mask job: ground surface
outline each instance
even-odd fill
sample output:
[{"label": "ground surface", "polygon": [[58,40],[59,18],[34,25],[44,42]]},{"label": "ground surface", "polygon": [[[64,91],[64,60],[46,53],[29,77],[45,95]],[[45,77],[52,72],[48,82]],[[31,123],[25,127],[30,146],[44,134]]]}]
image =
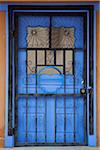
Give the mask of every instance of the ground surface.
[{"label": "ground surface", "polygon": [[13,149],[9,148],[1,148],[0,150],[100,150],[100,147],[87,147],[81,146],[83,147],[77,146],[79,147],[75,146],[69,146],[65,147],[22,147],[18,148],[20,147],[16,148],[11,148]]}]

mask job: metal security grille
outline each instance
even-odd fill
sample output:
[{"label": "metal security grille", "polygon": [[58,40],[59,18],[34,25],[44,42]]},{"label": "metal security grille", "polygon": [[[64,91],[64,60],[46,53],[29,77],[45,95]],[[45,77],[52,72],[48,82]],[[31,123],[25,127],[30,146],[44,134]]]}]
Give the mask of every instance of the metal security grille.
[{"label": "metal security grille", "polygon": [[[47,14],[45,13],[39,16],[41,20],[36,16],[38,18],[32,18],[34,22],[38,20],[38,25],[36,26],[33,22],[33,26],[28,23],[24,31],[24,24],[21,20],[32,22],[31,18],[26,16],[17,16],[15,24],[17,29],[16,32],[16,36],[15,40],[16,46],[15,45],[16,53],[16,101],[15,105],[16,109],[15,116],[15,142],[16,146],[31,145],[85,145],[86,143],[86,93],[85,89],[86,85],[86,49],[85,45],[86,41],[86,15],[82,14],[78,16],[78,14],[66,14],[66,16],[61,16],[57,13],[53,13],[52,15],[44,16]],[[40,44],[40,37],[42,40],[46,33],[48,35],[44,39],[48,40],[48,43],[46,40],[46,47]],[[43,27],[39,21],[43,21],[42,17],[49,22],[47,26]],[[78,37],[81,32],[83,36],[81,40],[80,38],[80,43],[83,43],[82,46],[77,44]],[[66,19],[69,24],[66,23],[61,26],[58,24],[62,23],[67,15]],[[20,44],[21,39],[23,43],[26,39],[26,47],[22,46],[25,44]],[[67,40],[64,41],[63,37],[64,33]],[[80,22],[75,24],[75,19]],[[39,35],[35,38],[35,37],[39,30]],[[70,24],[70,19],[73,21]],[[60,40],[56,39],[62,37]],[[55,26],[56,22],[59,23]],[[45,40],[41,44],[45,43]],[[43,34],[41,37],[41,33]],[[37,42],[33,42],[36,40]],[[48,33],[45,32],[48,31]]]}]

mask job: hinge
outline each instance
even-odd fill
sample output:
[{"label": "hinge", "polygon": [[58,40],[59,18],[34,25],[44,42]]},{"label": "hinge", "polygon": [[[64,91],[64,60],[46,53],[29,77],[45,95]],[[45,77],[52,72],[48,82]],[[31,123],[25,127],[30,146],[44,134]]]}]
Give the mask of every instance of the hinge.
[{"label": "hinge", "polygon": [[8,135],[10,136],[14,134],[15,132],[15,128],[10,128],[8,131]]},{"label": "hinge", "polygon": [[11,30],[11,36],[14,37],[15,37],[16,34],[14,33],[16,33],[14,29],[12,32]]},{"label": "hinge", "polygon": [[93,94],[93,88],[92,87],[88,87],[88,89],[87,89],[89,94]]},{"label": "hinge", "polygon": [[17,36],[16,35],[15,33],[16,33],[14,29],[13,33],[13,37]]}]

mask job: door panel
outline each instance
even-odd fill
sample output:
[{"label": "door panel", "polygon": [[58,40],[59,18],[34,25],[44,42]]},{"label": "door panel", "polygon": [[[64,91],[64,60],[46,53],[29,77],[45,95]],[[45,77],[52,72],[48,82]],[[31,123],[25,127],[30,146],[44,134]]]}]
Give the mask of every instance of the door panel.
[{"label": "door panel", "polygon": [[84,133],[83,135],[84,131],[84,101],[83,97],[78,97],[76,101],[76,141],[80,143],[82,143],[84,140]]},{"label": "door panel", "polygon": [[17,94],[16,103],[17,112],[16,110],[17,117],[16,120],[17,120],[15,133],[16,137],[15,141],[16,145],[31,145],[48,144],[65,144],[63,145],[72,144],[84,144],[85,139],[86,137],[85,132],[86,120],[85,116],[86,94],[81,95],[80,90],[85,87],[85,80],[86,76],[85,71],[86,64],[84,63],[85,57],[84,47],[83,16],[39,16],[23,15],[18,17],[18,25],[17,40],[18,38],[17,49],[18,56],[17,65],[18,70],[17,77],[17,85],[16,96]]},{"label": "door panel", "polygon": [[54,143],[55,141],[55,114],[54,116],[55,112],[55,101],[53,97],[48,97],[47,99],[46,97],[47,103],[47,123],[46,121],[47,125],[46,130],[47,128],[46,132],[47,130],[47,143]]},{"label": "door panel", "polygon": [[79,94],[80,93],[80,89],[83,88],[84,88],[84,65],[83,67],[84,61],[84,56],[83,52],[78,52],[78,50],[75,54],[75,93]]},{"label": "door panel", "polygon": [[[26,139],[26,98],[24,97],[20,98],[18,100],[18,123],[19,125],[17,129],[17,134],[20,136],[17,137],[17,141],[20,143],[25,143]],[[20,118],[19,116],[20,113]]]},{"label": "door panel", "polygon": [[31,97],[26,100],[28,100],[27,107],[28,108],[26,113],[25,111],[26,114],[27,112],[27,138],[29,143],[31,143],[35,142],[36,136],[36,113],[35,115],[36,111],[36,98],[35,97]]}]

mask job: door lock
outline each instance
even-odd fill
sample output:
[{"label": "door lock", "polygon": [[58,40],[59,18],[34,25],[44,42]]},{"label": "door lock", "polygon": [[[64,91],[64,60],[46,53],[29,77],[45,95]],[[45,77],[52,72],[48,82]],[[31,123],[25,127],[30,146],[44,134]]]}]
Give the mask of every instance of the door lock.
[{"label": "door lock", "polygon": [[86,94],[87,93],[85,88],[81,88],[83,89],[80,89],[80,93],[82,94]]},{"label": "door lock", "polygon": [[88,93],[91,94],[93,93],[93,88],[91,87],[88,88]]},{"label": "door lock", "polygon": [[92,94],[93,92],[93,88],[89,87],[88,89],[84,88],[81,88],[80,91],[81,94],[87,94],[85,93],[89,94],[87,93]]}]

